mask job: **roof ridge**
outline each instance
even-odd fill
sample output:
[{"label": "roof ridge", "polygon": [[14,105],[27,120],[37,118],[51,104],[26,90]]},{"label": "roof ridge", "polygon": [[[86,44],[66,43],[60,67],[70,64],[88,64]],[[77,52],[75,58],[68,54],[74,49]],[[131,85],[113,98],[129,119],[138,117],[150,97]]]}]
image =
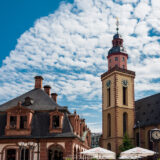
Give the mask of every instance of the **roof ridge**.
[{"label": "roof ridge", "polygon": [[152,97],[160,95],[160,93],[155,93],[157,94],[153,94],[149,96],[145,97],[135,101],[136,102],[138,102],[149,98],[153,98]]},{"label": "roof ridge", "polygon": [[61,109],[63,109],[63,107],[56,103],[44,90],[40,88],[35,88],[37,89],[33,89],[16,97],[9,101],[0,105],[0,111],[6,111],[7,109],[17,105],[18,101],[24,102],[26,97],[28,97],[32,98],[33,102],[29,105],[24,107],[34,110],[54,110],[56,106],[57,107]]},{"label": "roof ridge", "polygon": [[16,99],[17,99],[22,96],[34,90],[37,90],[35,88],[31,90],[30,90],[27,92],[23,93],[23,94],[16,97],[4,103],[0,104],[0,108],[3,104],[4,105],[15,100]]}]

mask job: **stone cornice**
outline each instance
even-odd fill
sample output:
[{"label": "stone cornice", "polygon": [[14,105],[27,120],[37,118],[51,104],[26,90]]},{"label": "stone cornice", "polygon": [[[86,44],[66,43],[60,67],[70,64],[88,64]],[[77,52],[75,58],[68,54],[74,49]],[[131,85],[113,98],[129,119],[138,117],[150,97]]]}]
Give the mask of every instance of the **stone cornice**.
[{"label": "stone cornice", "polygon": [[123,74],[128,74],[134,77],[135,77],[135,72],[133,71],[128,70],[120,68],[115,66],[115,67],[109,70],[101,75],[101,80],[105,77],[111,74],[113,74],[111,73],[118,71],[116,72],[121,72],[122,74],[125,73]]}]

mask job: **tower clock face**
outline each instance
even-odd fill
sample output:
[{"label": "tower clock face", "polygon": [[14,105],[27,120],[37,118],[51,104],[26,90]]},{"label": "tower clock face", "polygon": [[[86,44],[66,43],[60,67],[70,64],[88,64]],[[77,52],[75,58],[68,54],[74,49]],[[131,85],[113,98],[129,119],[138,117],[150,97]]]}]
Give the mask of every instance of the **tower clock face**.
[{"label": "tower clock face", "polygon": [[154,140],[160,140],[160,130],[153,130],[151,133],[151,138]]},{"label": "tower clock face", "polygon": [[128,81],[126,80],[122,80],[122,85],[125,87],[129,86],[128,85]]},{"label": "tower clock face", "polygon": [[106,87],[109,88],[110,88],[111,82],[109,79],[106,83]]}]

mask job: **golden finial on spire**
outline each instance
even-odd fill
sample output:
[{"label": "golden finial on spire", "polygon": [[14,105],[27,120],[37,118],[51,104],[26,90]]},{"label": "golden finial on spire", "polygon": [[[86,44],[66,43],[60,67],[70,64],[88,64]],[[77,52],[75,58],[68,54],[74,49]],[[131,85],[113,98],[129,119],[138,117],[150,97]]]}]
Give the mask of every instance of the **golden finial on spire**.
[{"label": "golden finial on spire", "polygon": [[119,25],[119,20],[117,16],[116,18],[116,23],[117,29],[116,27],[117,33],[118,35]]}]

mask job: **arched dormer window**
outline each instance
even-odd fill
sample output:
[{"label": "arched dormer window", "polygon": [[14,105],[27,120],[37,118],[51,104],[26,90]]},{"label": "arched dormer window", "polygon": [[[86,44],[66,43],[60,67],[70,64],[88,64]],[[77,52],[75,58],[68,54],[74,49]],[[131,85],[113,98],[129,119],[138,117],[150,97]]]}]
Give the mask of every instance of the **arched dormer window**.
[{"label": "arched dormer window", "polygon": [[107,117],[107,136],[110,137],[111,135],[111,114],[109,113]]},{"label": "arched dormer window", "polygon": [[62,131],[63,123],[64,113],[63,113],[59,111],[58,111],[57,107],[56,110],[52,112],[50,112],[50,133],[61,133]]},{"label": "arched dormer window", "polygon": [[125,111],[125,113],[123,113],[123,136],[126,132],[127,134],[128,125],[127,127],[128,123],[128,115]]}]

